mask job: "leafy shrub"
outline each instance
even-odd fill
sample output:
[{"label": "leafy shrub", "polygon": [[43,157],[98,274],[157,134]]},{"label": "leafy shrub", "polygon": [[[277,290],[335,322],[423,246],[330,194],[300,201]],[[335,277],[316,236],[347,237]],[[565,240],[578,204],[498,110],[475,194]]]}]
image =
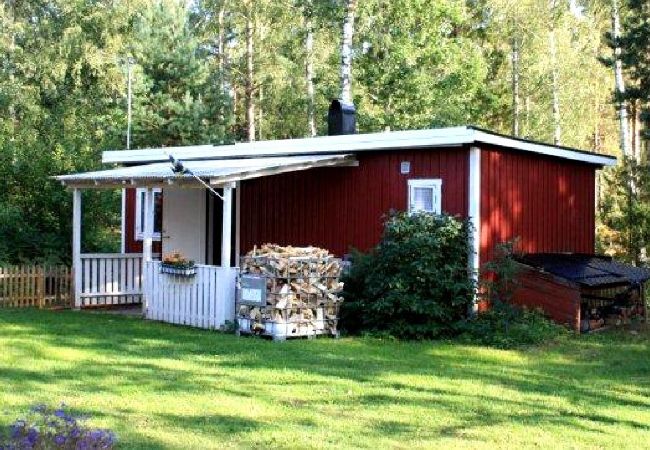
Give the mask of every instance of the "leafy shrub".
[{"label": "leafy shrub", "polygon": [[547,340],[557,337],[564,329],[548,319],[539,311],[534,311],[520,308],[511,304],[515,292],[518,286],[519,267],[514,258],[514,250],[518,241],[514,240],[496,246],[494,259],[485,264],[482,270],[480,289],[483,299],[489,303],[489,309],[469,318],[465,322],[460,324],[461,340],[474,343],[504,348],[539,344]]},{"label": "leafy shrub", "polygon": [[364,333],[413,339],[435,338],[452,334],[458,322],[462,320],[473,300],[474,284],[468,272],[469,238],[470,225],[468,221],[445,215],[393,213],[386,221],[381,243],[368,254],[354,253],[351,269],[345,279],[344,301],[341,312],[341,329],[353,334]]},{"label": "leafy shrub", "polygon": [[489,309],[460,324],[458,331],[461,332],[460,340],[466,342],[506,349],[522,346],[537,345],[555,338],[566,332],[564,328],[548,319],[540,312],[517,307],[506,303],[493,303]]},{"label": "leafy shrub", "polygon": [[98,429],[90,429],[83,426],[78,419],[69,414],[65,409],[63,405],[57,409],[49,408],[43,404],[31,409],[27,416],[16,421],[9,426],[7,441],[2,443],[2,437],[0,433],[0,450],[62,449],[69,450],[86,450],[113,449],[116,441],[114,434],[110,431]]}]

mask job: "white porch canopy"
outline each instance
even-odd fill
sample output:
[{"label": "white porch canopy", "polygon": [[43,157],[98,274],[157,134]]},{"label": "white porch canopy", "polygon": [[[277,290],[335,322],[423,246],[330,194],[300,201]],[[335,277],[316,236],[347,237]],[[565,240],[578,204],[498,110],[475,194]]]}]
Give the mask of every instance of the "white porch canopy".
[{"label": "white porch canopy", "polygon": [[[147,270],[152,263],[154,197],[153,188],[171,186],[182,188],[223,188],[222,194],[218,194],[223,203],[221,247],[221,267],[213,267],[233,279],[230,267],[233,203],[233,190],[239,181],[249,179],[322,167],[354,166],[358,164],[354,155],[346,154],[271,157],[231,157],[227,159],[213,159],[182,161],[184,173],[175,173],[170,162],[161,162],[60,176],[54,177],[73,191],[73,225],[72,248],[75,295],[75,306],[80,307],[83,298],[100,295],[100,293],[86,293],[88,275],[94,273],[95,266],[87,264],[89,259],[98,259],[99,286],[123,283],[126,274],[128,279],[136,277],[138,271],[143,277],[140,285],[147,285],[146,273],[155,273]],[[125,269],[126,258],[136,257],[140,260],[139,255],[81,255],[81,189],[111,189],[128,187],[145,187],[143,207],[144,226],[142,243],[141,270]],[[131,290],[125,291],[121,289],[110,289],[108,296],[138,294]],[[107,270],[104,260],[108,260],[114,270]]]},{"label": "white porch canopy", "polygon": [[[237,181],[282,173],[305,170],[318,167],[357,165],[353,155],[347,154],[333,155],[324,155],[294,156],[282,157],[238,158],[215,160],[201,160],[183,161],[183,166],[196,176],[215,186],[221,186]],[[77,188],[109,188],[133,186],[160,187],[167,185],[175,185],[199,188],[203,187],[192,175],[174,173],[170,162],[141,165],[67,175],[57,176],[56,179],[60,181],[66,186]]]}]

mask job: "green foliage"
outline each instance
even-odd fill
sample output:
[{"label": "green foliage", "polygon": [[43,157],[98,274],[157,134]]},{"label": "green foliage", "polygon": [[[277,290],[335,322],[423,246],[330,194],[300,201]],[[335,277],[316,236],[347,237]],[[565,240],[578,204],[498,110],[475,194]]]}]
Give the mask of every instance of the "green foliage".
[{"label": "green foliage", "polygon": [[484,298],[489,304],[508,303],[510,302],[518,286],[517,279],[520,271],[519,266],[514,258],[515,250],[518,242],[518,238],[513,240],[502,243],[496,245],[493,259],[485,263],[481,271],[481,278],[479,291],[483,293]]},{"label": "green foliage", "polygon": [[624,163],[603,172],[602,185],[606,194],[601,197],[599,204],[599,211],[600,223],[598,229],[598,250],[621,260],[634,264],[640,264],[643,249],[647,247],[650,242],[650,167],[647,162],[640,164],[631,159],[625,159]]},{"label": "green foliage", "polygon": [[470,222],[444,215],[394,213],[386,221],[382,240],[372,252],[366,255],[356,254],[350,273],[345,279],[344,305],[341,314],[341,327],[351,333],[367,333],[411,339],[436,338],[452,334],[457,323],[464,318],[473,298],[474,286],[467,268],[469,251],[468,238]]},{"label": "green foliage", "polygon": [[499,302],[492,305],[491,308],[464,322],[458,327],[460,341],[500,348],[514,348],[523,346],[538,345],[558,337],[567,332],[565,328],[551,321],[540,312],[521,308],[505,303]]},{"label": "green foliage", "polygon": [[519,268],[513,256],[517,241],[516,240],[496,245],[494,259],[485,264],[482,271],[481,288],[484,298],[489,303],[489,308],[468,319],[459,325],[458,330],[461,334],[460,339],[467,342],[504,348],[513,348],[518,346],[537,345],[558,336],[565,329],[546,318],[540,311],[533,311],[515,306],[510,303],[518,285],[517,279],[519,272]]},{"label": "green foliage", "polygon": [[633,83],[627,87],[626,98],[635,101],[640,101],[643,109],[643,118],[646,125],[644,131],[646,139],[650,139],[650,131],[647,125],[650,121],[650,55],[648,51],[650,47],[650,5],[647,0],[627,0],[627,11],[623,25],[623,34],[619,43],[622,50],[621,59],[628,75]]}]

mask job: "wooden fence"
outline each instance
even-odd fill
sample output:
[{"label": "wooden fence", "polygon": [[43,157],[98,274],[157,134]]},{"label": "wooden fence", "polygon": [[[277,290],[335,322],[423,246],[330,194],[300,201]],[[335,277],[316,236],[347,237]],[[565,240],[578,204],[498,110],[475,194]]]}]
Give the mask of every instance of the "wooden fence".
[{"label": "wooden fence", "polygon": [[223,327],[227,321],[234,321],[235,291],[237,269],[205,265],[196,265],[196,275],[189,277],[160,273],[160,261],[146,262],[145,283],[145,317],[148,319],[209,329],[217,329]]},{"label": "wooden fence", "polygon": [[65,266],[23,266],[0,267],[0,307],[13,307],[17,308],[26,307],[70,307],[72,302],[71,269]]}]

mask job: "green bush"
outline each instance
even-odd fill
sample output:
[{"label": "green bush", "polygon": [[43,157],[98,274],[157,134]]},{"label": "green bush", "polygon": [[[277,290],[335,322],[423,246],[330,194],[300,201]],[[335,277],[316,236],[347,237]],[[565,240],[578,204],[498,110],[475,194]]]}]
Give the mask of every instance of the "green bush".
[{"label": "green bush", "polygon": [[474,283],[468,273],[469,237],[470,225],[468,221],[445,215],[393,213],[386,221],[381,243],[368,254],[354,253],[350,272],[344,279],[345,284],[344,301],[341,312],[341,329],[352,334],[370,334],[412,339],[434,338],[452,335],[465,316],[473,300]]},{"label": "green bush", "polygon": [[459,326],[460,340],[464,342],[497,347],[506,349],[532,345],[537,345],[553,339],[566,332],[566,329],[546,318],[541,312],[524,309],[506,303],[496,302],[486,311],[479,313],[476,317],[470,318]]},{"label": "green bush", "polygon": [[458,330],[461,334],[461,340],[478,344],[506,348],[539,344],[547,340],[557,337],[565,329],[548,319],[540,312],[520,308],[511,304],[513,296],[518,286],[519,267],[513,256],[518,241],[515,240],[496,245],[494,259],[485,264],[481,272],[481,287],[480,291],[490,306],[488,310],[469,318],[465,322],[461,323]]}]

